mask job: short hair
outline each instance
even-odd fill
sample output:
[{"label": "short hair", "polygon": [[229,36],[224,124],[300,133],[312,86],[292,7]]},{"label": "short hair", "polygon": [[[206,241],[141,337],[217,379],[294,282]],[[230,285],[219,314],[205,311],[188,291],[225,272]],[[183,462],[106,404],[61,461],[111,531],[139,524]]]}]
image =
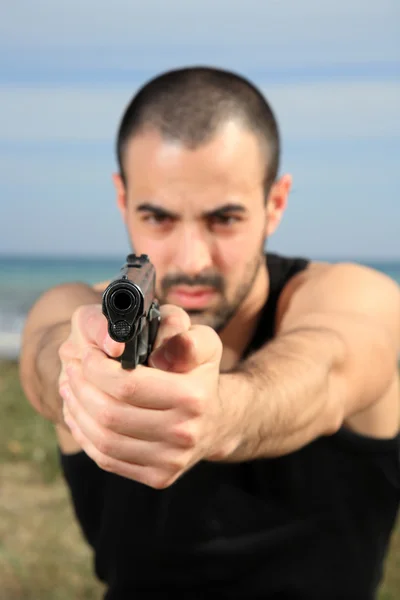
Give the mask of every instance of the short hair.
[{"label": "short hair", "polygon": [[266,157],[266,167],[264,177],[264,182],[267,192],[279,173],[280,143],[278,126],[272,110],[266,99],[257,87],[243,77],[233,72],[209,67],[195,66],[168,71],[152,79],[139,89],[128,105],[120,122],[116,144],[117,160],[122,180],[126,182],[123,160],[127,144],[135,134],[151,126],[167,139],[179,140],[186,146],[193,149],[210,140],[222,125],[231,119],[236,119],[255,134],[259,138]]}]

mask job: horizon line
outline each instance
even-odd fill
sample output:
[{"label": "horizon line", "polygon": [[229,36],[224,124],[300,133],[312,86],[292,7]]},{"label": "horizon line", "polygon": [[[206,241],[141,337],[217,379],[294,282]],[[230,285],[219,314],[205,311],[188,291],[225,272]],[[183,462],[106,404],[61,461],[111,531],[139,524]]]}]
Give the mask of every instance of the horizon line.
[{"label": "horizon line", "polygon": [[[45,259],[56,260],[82,260],[111,261],[125,259],[130,252],[122,252],[118,254],[86,254],[88,253],[76,254],[38,253],[6,252],[0,251],[0,260],[9,259],[18,259],[41,260]],[[281,250],[273,248],[266,251],[271,254],[279,254],[287,256],[294,256],[307,255],[311,260],[326,261],[350,261],[400,263],[400,256],[368,256],[345,254],[340,255],[311,253],[307,252],[298,252]]]}]

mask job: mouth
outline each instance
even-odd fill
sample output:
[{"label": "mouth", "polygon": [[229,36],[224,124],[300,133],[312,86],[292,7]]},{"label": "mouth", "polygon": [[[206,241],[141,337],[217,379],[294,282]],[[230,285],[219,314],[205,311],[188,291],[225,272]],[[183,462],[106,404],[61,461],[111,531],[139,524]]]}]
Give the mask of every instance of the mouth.
[{"label": "mouth", "polygon": [[201,309],[207,307],[215,297],[217,293],[213,288],[181,286],[172,288],[171,289],[168,294],[168,301],[183,308],[192,309]]}]

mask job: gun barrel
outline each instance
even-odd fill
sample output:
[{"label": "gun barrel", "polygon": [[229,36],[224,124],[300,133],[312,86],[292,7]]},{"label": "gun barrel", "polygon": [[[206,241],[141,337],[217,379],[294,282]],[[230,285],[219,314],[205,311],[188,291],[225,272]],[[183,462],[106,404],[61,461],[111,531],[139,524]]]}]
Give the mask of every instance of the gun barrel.
[{"label": "gun barrel", "polygon": [[117,289],[111,294],[110,298],[110,302],[113,306],[114,310],[120,313],[125,313],[132,309],[135,304],[135,299],[134,295],[130,290],[126,289]]},{"label": "gun barrel", "polygon": [[147,255],[136,256],[132,254],[127,257],[126,262],[121,269],[118,275],[110,282],[103,295],[103,312],[107,318],[109,335],[116,341],[126,343],[131,341],[142,329],[144,320],[148,318],[149,312],[154,302],[155,286],[155,270]]}]

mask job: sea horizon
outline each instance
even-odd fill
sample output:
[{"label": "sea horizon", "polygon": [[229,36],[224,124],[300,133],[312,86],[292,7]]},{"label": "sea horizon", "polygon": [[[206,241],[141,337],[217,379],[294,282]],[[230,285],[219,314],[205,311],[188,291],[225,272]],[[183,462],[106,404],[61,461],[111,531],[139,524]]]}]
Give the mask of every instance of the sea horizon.
[{"label": "sea horizon", "polygon": [[[23,253],[0,251],[0,260],[7,259],[20,259],[29,258],[29,260],[92,260],[96,261],[107,260],[116,260],[126,256],[131,251],[127,250],[126,254],[122,253],[113,254],[81,253],[77,254],[69,253]],[[323,260],[336,262],[342,260],[369,262],[375,263],[384,262],[392,262],[396,263],[400,262],[400,252],[397,256],[387,255],[368,255],[344,254],[334,254],[336,255],[314,253],[296,252],[288,252],[284,250],[269,248],[267,252],[281,254],[288,256],[301,255],[306,255],[313,260]]]}]

